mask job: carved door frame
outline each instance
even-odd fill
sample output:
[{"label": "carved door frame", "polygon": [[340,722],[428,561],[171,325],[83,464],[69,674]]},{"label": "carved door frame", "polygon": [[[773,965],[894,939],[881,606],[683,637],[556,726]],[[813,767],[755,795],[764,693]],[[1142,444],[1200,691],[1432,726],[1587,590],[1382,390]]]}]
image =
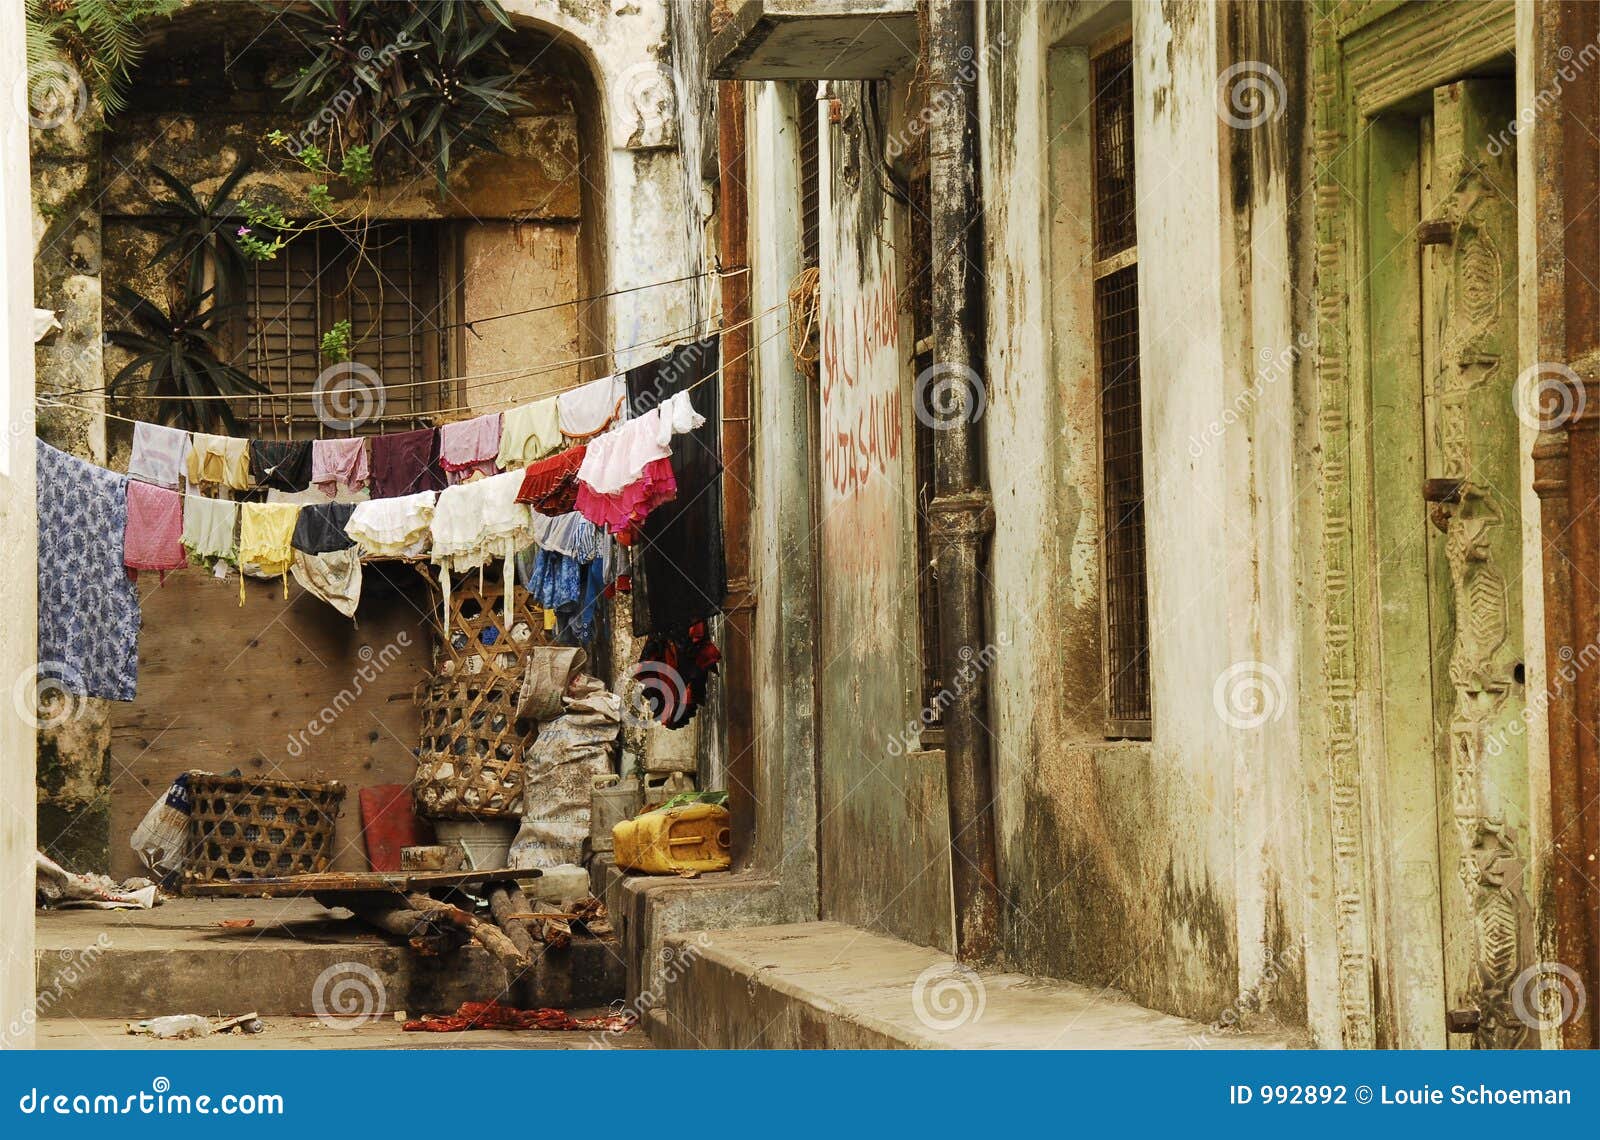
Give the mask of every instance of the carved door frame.
[{"label": "carved door frame", "polygon": [[1361,524],[1363,473],[1358,466],[1370,463],[1367,407],[1371,393],[1367,353],[1368,288],[1364,279],[1366,137],[1375,116],[1515,50],[1515,7],[1503,2],[1454,3],[1443,0],[1402,4],[1392,0],[1319,0],[1311,32],[1318,339],[1314,422],[1321,470],[1313,474],[1320,494],[1321,554],[1318,612],[1320,671],[1304,685],[1308,726],[1306,759],[1327,795],[1328,893],[1334,920],[1332,967],[1337,989],[1338,1042],[1348,1048],[1394,1044],[1393,1010],[1377,993],[1387,956],[1384,924],[1391,887],[1372,857],[1384,832],[1384,804],[1365,790],[1380,785],[1385,757],[1371,733],[1370,697],[1375,651],[1369,612],[1374,603],[1356,535],[1372,532]]}]

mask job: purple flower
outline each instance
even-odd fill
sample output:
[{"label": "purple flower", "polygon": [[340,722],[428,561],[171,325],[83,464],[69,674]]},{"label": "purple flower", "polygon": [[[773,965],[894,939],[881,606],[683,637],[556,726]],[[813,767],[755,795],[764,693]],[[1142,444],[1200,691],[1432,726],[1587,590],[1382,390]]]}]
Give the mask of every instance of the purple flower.
[{"label": "purple flower", "polygon": [[237,231],[237,236],[242,237],[250,236],[251,230],[248,226],[240,226]]}]

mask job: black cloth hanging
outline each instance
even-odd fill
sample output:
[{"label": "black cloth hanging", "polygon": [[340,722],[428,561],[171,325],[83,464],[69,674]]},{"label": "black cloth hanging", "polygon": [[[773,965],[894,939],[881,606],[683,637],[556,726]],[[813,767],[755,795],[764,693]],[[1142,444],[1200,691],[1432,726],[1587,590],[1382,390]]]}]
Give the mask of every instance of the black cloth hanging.
[{"label": "black cloth hanging", "polygon": [[714,337],[677,347],[662,358],[626,372],[630,415],[636,418],[679,392],[688,390],[691,404],[706,421],[699,429],[672,437],[671,462],[677,485],[677,499],[655,508],[643,523],[633,549],[633,634],[643,637],[684,636],[690,626],[720,612],[726,592],[721,480],[719,341]]},{"label": "black cloth hanging", "polygon": [[249,454],[251,470],[258,486],[289,492],[305,491],[309,487],[312,468],[311,441],[292,442],[251,440],[249,444]]},{"label": "black cloth hanging", "polygon": [[292,548],[308,554],[318,555],[346,549],[354,545],[354,541],[346,534],[345,527],[355,507],[352,502],[303,505],[298,515],[291,541]]}]

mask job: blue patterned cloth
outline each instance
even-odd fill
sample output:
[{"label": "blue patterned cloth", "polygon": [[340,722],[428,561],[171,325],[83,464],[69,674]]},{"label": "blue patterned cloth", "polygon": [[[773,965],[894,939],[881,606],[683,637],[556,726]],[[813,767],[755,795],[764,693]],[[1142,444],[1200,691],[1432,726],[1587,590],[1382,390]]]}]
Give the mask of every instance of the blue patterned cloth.
[{"label": "blue patterned cloth", "polygon": [[540,606],[555,611],[557,618],[555,641],[560,644],[575,645],[586,643],[593,634],[597,605],[606,588],[605,559],[599,555],[583,562],[571,556],[545,549],[530,548],[518,557],[518,570],[526,587]]},{"label": "blue patterned cloth", "polygon": [[40,674],[54,678],[62,691],[129,702],[135,697],[138,667],[137,642],[141,622],[137,589],[123,565],[127,477],[85,461],[40,442],[37,446],[38,568],[38,654]]}]

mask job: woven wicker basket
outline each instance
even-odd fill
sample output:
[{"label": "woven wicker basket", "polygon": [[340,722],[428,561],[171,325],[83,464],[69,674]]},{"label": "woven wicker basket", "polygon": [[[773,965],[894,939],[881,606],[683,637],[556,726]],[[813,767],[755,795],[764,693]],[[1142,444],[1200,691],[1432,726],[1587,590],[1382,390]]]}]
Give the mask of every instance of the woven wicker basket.
[{"label": "woven wicker basket", "polygon": [[194,808],[189,822],[192,854],[184,874],[192,881],[225,880],[323,872],[331,861],[335,824],[346,789],[338,782],[289,781],[246,776],[220,776],[191,771],[189,779]]},{"label": "woven wicker basket", "polygon": [[[544,612],[525,589],[516,588],[512,625],[507,629],[503,607],[503,588],[498,567],[490,566],[482,576],[475,571],[461,575],[452,583],[449,628],[440,630],[436,610],[435,625],[440,653],[440,674],[456,677],[474,677],[520,685],[530,652],[535,646],[551,644],[551,634],[544,629]],[[418,567],[437,590],[438,583],[433,567]]]},{"label": "woven wicker basket", "polygon": [[[452,583],[449,629],[437,629],[440,649],[440,673],[418,687],[416,697],[421,713],[422,729],[414,794],[420,815],[444,819],[506,818],[520,815],[523,781],[523,752],[533,737],[533,725],[518,720],[515,714],[519,689],[533,648],[550,643],[541,609],[526,590],[516,589],[512,626],[506,627],[503,609],[503,585],[498,567],[490,565],[482,575],[474,571],[460,576]],[[437,588],[437,579],[431,566],[418,568]]]},{"label": "woven wicker basket", "polygon": [[515,716],[520,686],[513,681],[471,675],[431,678],[418,689],[422,731],[414,793],[420,814],[434,818],[502,818],[520,815],[524,773],[523,754],[533,737],[533,726]]}]

